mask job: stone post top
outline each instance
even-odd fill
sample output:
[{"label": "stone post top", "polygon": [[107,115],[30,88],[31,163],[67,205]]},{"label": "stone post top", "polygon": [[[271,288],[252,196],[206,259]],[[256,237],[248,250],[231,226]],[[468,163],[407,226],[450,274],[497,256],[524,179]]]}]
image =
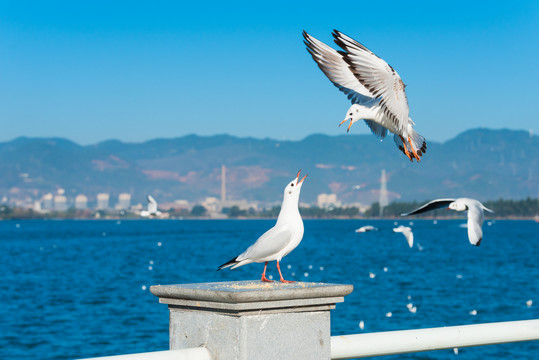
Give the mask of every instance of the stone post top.
[{"label": "stone post top", "polygon": [[259,280],[249,280],[247,281],[241,281],[168,285],[156,285],[149,287],[152,293],[160,298],[228,303],[234,304],[267,301],[344,297],[353,291],[353,285],[333,284],[306,282],[284,283],[276,282],[266,283]]}]

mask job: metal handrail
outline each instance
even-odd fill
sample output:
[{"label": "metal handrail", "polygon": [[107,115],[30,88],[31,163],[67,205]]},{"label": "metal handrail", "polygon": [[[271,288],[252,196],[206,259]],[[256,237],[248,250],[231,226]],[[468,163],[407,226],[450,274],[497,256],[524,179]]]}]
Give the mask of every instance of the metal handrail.
[{"label": "metal handrail", "polygon": [[525,320],[523,321],[515,321],[479,324],[458,326],[383,332],[336,336],[331,336],[331,359],[345,359],[399,354],[466,347],[507,343],[523,341],[539,340],[539,320]]}]

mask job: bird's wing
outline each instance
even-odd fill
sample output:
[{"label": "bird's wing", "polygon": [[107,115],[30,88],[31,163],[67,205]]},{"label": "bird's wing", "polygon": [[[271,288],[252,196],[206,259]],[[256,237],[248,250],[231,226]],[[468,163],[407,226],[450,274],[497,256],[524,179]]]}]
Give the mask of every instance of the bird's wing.
[{"label": "bird's wing", "polygon": [[372,133],[378,137],[382,139],[386,137],[388,129],[379,124],[373,121],[369,120],[364,120],[367,125],[371,130]]},{"label": "bird's wing", "polygon": [[393,229],[393,232],[397,232],[402,233],[405,237],[410,248],[413,247],[413,233],[411,229],[411,228],[402,225],[398,227]]},{"label": "bird's wing", "polygon": [[394,126],[402,132],[407,128],[409,116],[409,108],[407,98],[405,91],[405,85],[396,71],[388,64],[360,43],[345,35],[334,29],[333,34],[336,44],[340,46],[344,51],[337,52],[342,55],[344,61],[349,65],[350,69],[359,82],[364,85],[375,98],[379,98],[381,106],[385,115],[394,123]]},{"label": "bird's wing", "polygon": [[410,212],[401,214],[401,216],[406,216],[418,214],[429,211],[444,207],[455,201],[455,199],[437,199],[427,203],[420,207]]},{"label": "bird's wing", "polygon": [[236,258],[237,262],[247,259],[254,261],[260,260],[277,253],[285,248],[292,239],[294,233],[292,229],[289,225],[283,224],[285,225],[274,226],[257,239],[258,240],[243,253]]},{"label": "bird's wing", "polygon": [[468,209],[467,218],[467,222],[468,236],[469,240],[472,245],[479,246],[481,242],[483,235],[482,231],[482,227],[484,220],[484,213],[482,208],[482,204],[477,200],[465,198],[458,199],[465,204]]},{"label": "bird's wing", "polygon": [[150,195],[148,195],[147,198],[148,202],[148,206],[147,206],[149,214],[155,213],[157,210],[157,203],[155,199]]},{"label": "bird's wing", "polygon": [[406,228],[403,232],[403,233],[405,236],[409,246],[411,249],[413,246],[414,238],[412,230],[410,228]]},{"label": "bird's wing", "polygon": [[361,84],[351,71],[348,64],[344,61],[342,56],[337,51],[303,31],[304,42],[309,52],[319,67],[328,78],[340,91],[344,92],[353,103],[362,104],[373,100],[373,94]]}]

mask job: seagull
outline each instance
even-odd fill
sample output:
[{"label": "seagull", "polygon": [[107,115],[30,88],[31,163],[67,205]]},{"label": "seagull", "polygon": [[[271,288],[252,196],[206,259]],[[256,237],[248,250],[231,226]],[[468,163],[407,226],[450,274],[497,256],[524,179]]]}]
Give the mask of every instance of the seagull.
[{"label": "seagull", "polygon": [[263,282],[273,282],[265,277],[267,265],[269,261],[277,261],[277,266],[280,276],[280,281],[284,283],[290,283],[295,281],[289,281],[284,279],[281,272],[279,262],[285,256],[298,246],[302,239],[304,231],[303,221],[299,212],[298,205],[301,188],[307,175],[299,180],[301,169],[294,180],[285,187],[283,200],[276,225],[259,237],[257,241],[241,254],[220,266],[217,270],[229,267],[232,269],[255,262],[259,263],[265,262],[264,269],[261,280]]},{"label": "seagull", "polygon": [[419,162],[421,157],[426,151],[427,147],[424,137],[417,133],[413,127],[415,123],[409,118],[409,107],[405,90],[406,86],[397,72],[388,64],[360,43],[338,31],[334,30],[332,34],[335,42],[343,50],[337,51],[303,31],[304,42],[309,52],[322,71],[335,86],[346,95],[352,103],[346,114],[345,118],[338,126],[349,120],[348,132],[353,123],[363,119],[375,135],[382,139],[386,137],[388,131],[394,134],[394,140],[397,146],[411,161],[415,159]]},{"label": "seagull", "polygon": [[413,246],[413,233],[411,228],[401,225],[398,227],[393,229],[393,232],[398,232],[402,233],[405,237],[407,241],[410,248],[414,247]]},{"label": "seagull", "polygon": [[362,330],[364,330],[364,325],[365,327],[364,322],[362,319],[359,323],[359,328]]},{"label": "seagull", "polygon": [[157,203],[155,199],[150,195],[148,195],[147,198],[148,203],[147,208],[147,210],[143,210],[140,214],[142,217],[145,217],[160,216],[162,212],[157,209]]},{"label": "seagull", "polygon": [[412,212],[401,214],[401,216],[406,216],[418,214],[428,211],[448,206],[447,209],[458,211],[468,211],[467,218],[468,237],[471,244],[475,246],[479,246],[483,237],[482,228],[484,217],[484,210],[493,213],[493,211],[487,208],[477,200],[469,198],[459,198],[457,199],[438,199],[430,201]]},{"label": "seagull", "polygon": [[355,230],[356,233],[360,233],[374,231],[378,231],[378,228],[375,227],[371,225],[368,225],[361,227]]}]

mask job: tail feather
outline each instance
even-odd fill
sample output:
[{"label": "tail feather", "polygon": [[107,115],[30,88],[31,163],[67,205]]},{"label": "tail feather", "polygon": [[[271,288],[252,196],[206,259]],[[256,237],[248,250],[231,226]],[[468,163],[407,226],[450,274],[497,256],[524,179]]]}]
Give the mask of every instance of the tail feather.
[{"label": "tail feather", "polygon": [[238,262],[236,261],[237,257],[234,258],[223,264],[218,267],[217,271],[221,270],[221,269],[229,267],[237,264]]},{"label": "tail feather", "polygon": [[[419,157],[423,156],[426,152],[427,149],[427,145],[424,137],[417,132],[410,123],[408,126],[408,134],[411,141],[412,145]],[[394,139],[397,147],[405,154],[406,154],[403,143],[399,135],[395,134]],[[407,137],[405,140],[406,145],[406,149],[409,153],[413,152]]]}]

